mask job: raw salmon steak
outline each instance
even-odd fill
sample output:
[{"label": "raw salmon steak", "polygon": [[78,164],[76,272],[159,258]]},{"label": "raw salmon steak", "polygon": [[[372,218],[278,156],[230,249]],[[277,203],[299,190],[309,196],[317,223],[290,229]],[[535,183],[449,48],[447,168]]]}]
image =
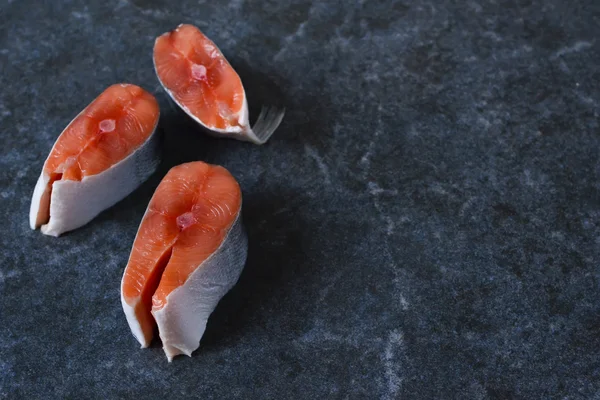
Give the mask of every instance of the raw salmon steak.
[{"label": "raw salmon steak", "polygon": [[190,117],[217,136],[227,136],[257,144],[264,144],[280,124],[284,114],[284,109],[263,108],[253,128],[250,127],[246,95],[240,78],[215,44],[193,25],[181,24],[173,31],[165,33],[156,39],[153,55],[155,69],[160,82],[163,87],[176,104],[184,110]]},{"label": "raw salmon steak", "polygon": [[121,301],[131,331],[143,347],[147,347],[153,338],[156,325],[169,361],[176,355],[185,354],[189,356],[198,347],[206,326],[207,320],[219,301],[236,283],[245,263],[247,250],[247,240],[241,221],[241,192],[238,183],[226,169],[197,161],[180,165],[169,171],[156,189],[140,225],[121,284]]},{"label": "raw salmon steak", "polygon": [[101,212],[127,196],[154,172],[160,161],[160,144],[156,129],[159,118],[159,106],[154,96],[137,86],[129,84],[115,84],[106,89],[71,122],[59,136],[48,156],[34,190],[30,211],[30,224],[32,229],[40,228],[44,234],[56,236],[85,225]]}]

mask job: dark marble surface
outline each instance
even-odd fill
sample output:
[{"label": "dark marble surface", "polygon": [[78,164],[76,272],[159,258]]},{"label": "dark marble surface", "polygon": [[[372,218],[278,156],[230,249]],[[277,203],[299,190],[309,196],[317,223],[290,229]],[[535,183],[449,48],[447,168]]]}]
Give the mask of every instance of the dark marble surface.
[{"label": "dark marble surface", "polygon": [[[4,0],[0,6],[0,189],[2,222],[0,226],[0,398],[161,398],[191,395],[201,398],[489,399],[596,398],[600,395],[600,137],[600,3],[595,0],[366,1],[362,3],[305,1],[178,1],[108,0],[103,2]],[[250,236],[249,260],[240,281],[213,314],[199,352],[168,364],[160,346],[141,351],[124,320],[119,299],[120,280],[138,224],[155,186],[170,166],[196,158],[225,166],[239,179],[243,190],[245,220]],[[106,86],[116,82],[135,82],[156,94],[162,105],[166,157],[159,172],[136,192],[85,227],[57,239],[29,229],[27,217],[32,190],[48,151],[63,127]],[[289,110],[281,127],[265,147],[205,137],[170,107],[152,71],[151,53],[154,37],[182,22],[195,23],[219,45],[246,82],[252,109],[277,95]]]}]

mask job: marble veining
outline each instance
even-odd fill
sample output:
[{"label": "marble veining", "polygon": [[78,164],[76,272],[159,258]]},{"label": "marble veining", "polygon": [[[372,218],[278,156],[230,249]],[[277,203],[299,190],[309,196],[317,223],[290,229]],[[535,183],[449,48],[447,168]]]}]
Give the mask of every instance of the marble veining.
[{"label": "marble veining", "polygon": [[[261,399],[473,399],[594,398],[600,396],[600,289],[600,109],[600,2],[592,0],[359,1],[355,2],[290,0],[268,1],[63,0],[48,2],[24,0],[0,3],[0,126],[2,150],[0,154],[0,398],[165,398],[177,397]],[[249,237],[249,259],[240,280],[211,317],[199,351],[168,364],[158,344],[142,352],[129,331],[119,300],[119,284],[139,222],[155,187],[170,167],[193,159],[224,165],[239,181],[244,194],[243,214]],[[56,239],[28,229],[27,216],[34,183],[54,140],[72,118],[108,85],[128,81],[151,91],[160,100],[165,159],[158,172],[130,196],[82,228]],[[284,103],[288,111],[280,128],[265,146],[207,137],[169,102],[154,76],[151,54],[154,38],[181,23],[194,23],[219,45],[245,83],[252,120],[265,102]]]}]

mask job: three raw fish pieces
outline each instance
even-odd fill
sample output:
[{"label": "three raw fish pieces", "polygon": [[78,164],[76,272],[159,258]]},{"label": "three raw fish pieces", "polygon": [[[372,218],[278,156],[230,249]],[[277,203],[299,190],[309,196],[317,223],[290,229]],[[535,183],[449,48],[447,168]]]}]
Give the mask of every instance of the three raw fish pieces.
[{"label": "three raw fish pieces", "polygon": [[[176,166],[169,171],[158,186],[141,221],[121,283],[121,303],[131,331],[142,347],[147,347],[158,330],[168,361],[180,354],[191,355],[199,346],[208,318],[220,300],[238,280],[246,259],[247,239],[241,221],[242,196],[238,182],[225,168],[198,161]],[[35,186],[30,211],[30,226],[54,237],[87,224],[101,212],[123,199],[154,173],[160,162],[161,150],[157,130],[160,111],[156,98],[140,87],[132,84],[115,84],[105,90],[71,121],[55,142]],[[246,96],[241,80],[216,45],[193,25],[182,25],[156,38],[153,53],[154,67],[162,87],[179,107],[210,134],[261,144],[265,143],[280,124],[284,114],[284,109],[263,108],[254,126],[250,126]]]}]

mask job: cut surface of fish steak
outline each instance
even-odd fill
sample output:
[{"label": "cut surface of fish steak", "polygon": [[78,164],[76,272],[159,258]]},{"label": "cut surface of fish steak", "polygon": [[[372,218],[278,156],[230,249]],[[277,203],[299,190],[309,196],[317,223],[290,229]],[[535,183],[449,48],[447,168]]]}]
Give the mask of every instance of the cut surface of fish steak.
[{"label": "cut surface of fish steak", "polygon": [[209,134],[219,137],[225,136],[258,144],[264,144],[281,122],[285,110],[263,109],[255,126],[256,130],[250,127],[246,94],[239,76],[224,57],[219,48],[196,27],[188,24],[181,24],[177,28],[158,37],[155,42],[153,59],[156,73],[163,88],[175,103],[189,116],[200,125],[207,129]]},{"label": "cut surface of fish steak", "polygon": [[[161,159],[160,139],[157,129],[159,114],[158,105],[153,96],[135,85],[121,84],[111,86],[82,111],[65,129],[54,145],[35,186],[30,209],[30,225],[33,230],[41,226],[42,233],[55,236],[82,226],[89,222],[101,212],[121,200],[133,191],[155,171]],[[100,154],[94,154],[95,148],[104,137],[98,138],[80,126],[93,128],[97,125],[98,135],[122,135],[122,125],[133,125],[139,118],[130,110],[125,112],[123,120],[102,119],[93,123],[81,119],[93,119],[85,113],[99,101],[110,102],[110,99],[102,98],[111,90],[120,90],[120,88],[130,90],[139,95],[146,103],[143,117],[147,119],[143,124],[130,128],[140,130],[136,133],[142,141],[139,145],[129,147],[121,142],[122,148],[115,150],[126,156],[105,168],[118,154],[106,154],[105,148],[99,148]],[[71,128],[83,130],[80,135],[88,135],[89,140],[78,138],[82,143],[79,149],[79,154],[90,155],[83,169],[76,156],[56,155],[57,151],[64,150],[65,144],[61,136],[72,133]],[[67,139],[66,147],[71,146],[70,152],[78,150]],[[102,113],[102,106],[92,112]],[[108,112],[114,112],[114,105]]]},{"label": "cut surface of fish steak", "polygon": [[121,284],[121,301],[128,323],[133,334],[144,348],[150,344],[157,326],[169,362],[177,354],[190,355],[199,345],[207,320],[219,301],[237,281],[245,263],[247,250],[247,239],[241,222],[241,192],[235,179],[224,168],[199,162],[192,162],[172,168],[167,174],[156,190],[140,225]]}]

